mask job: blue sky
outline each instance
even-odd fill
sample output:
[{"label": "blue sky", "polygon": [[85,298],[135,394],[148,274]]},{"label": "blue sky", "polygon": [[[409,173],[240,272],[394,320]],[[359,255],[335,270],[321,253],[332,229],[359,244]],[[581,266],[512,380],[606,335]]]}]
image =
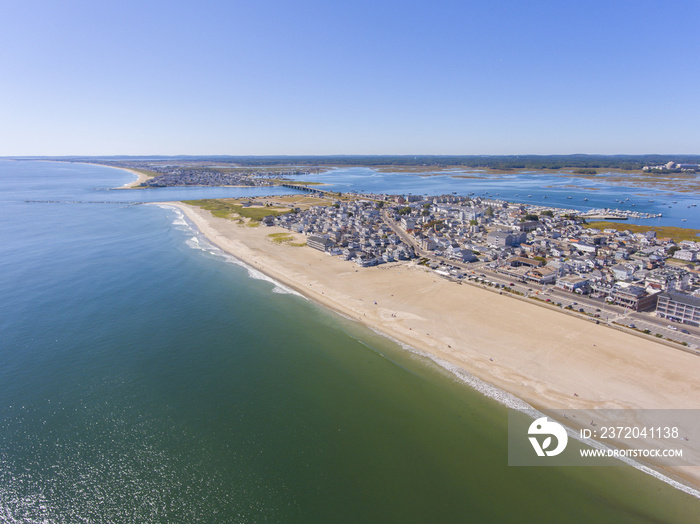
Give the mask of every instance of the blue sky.
[{"label": "blue sky", "polygon": [[31,155],[190,154],[590,154],[700,153],[700,1],[469,1],[269,1],[265,0],[121,1],[5,1],[0,19],[0,156]]}]

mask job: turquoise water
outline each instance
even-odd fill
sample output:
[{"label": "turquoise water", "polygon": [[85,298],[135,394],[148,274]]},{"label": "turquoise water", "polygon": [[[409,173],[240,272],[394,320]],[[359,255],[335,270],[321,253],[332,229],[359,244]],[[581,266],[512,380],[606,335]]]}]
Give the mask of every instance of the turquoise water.
[{"label": "turquoise water", "polygon": [[250,278],[249,271],[208,248],[172,209],[129,204],[25,203],[29,200],[109,201],[146,198],[140,193],[98,190],[127,183],[130,175],[117,170],[92,166],[0,161],[0,522],[695,522],[700,508],[699,501],[631,468],[508,468],[507,463],[507,409],[473,391],[425,359],[266,280]]}]

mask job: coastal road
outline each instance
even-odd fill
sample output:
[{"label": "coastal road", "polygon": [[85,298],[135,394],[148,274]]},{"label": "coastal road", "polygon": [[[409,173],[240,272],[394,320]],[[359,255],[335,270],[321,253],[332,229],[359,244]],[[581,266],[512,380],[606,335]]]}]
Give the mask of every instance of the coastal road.
[{"label": "coastal road", "polygon": [[394,233],[405,243],[413,248],[416,255],[429,258],[434,258],[434,256],[421,248],[412,236],[410,235],[395,223],[388,215],[385,209],[381,209],[381,215],[384,223],[391,228]]}]

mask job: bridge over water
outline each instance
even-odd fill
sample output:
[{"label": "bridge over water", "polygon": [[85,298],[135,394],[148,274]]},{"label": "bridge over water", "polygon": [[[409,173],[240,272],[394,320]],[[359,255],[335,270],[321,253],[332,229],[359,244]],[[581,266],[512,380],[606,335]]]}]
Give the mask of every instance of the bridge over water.
[{"label": "bridge over water", "polygon": [[321,195],[331,194],[331,193],[335,194],[338,192],[333,192],[325,190],[319,189],[305,185],[298,185],[285,183],[280,185],[281,186],[297,190],[304,191]]}]

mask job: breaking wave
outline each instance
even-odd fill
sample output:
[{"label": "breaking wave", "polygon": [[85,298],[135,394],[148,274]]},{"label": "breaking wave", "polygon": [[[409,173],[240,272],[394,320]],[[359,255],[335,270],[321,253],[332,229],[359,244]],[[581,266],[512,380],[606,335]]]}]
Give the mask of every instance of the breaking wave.
[{"label": "breaking wave", "polygon": [[157,206],[166,209],[172,210],[176,213],[176,217],[171,224],[175,225],[185,227],[194,235],[184,242],[190,248],[203,251],[222,259],[226,262],[236,265],[245,269],[251,279],[267,281],[274,285],[272,292],[278,294],[286,294],[293,295],[307,299],[303,295],[254,268],[241,260],[223,250],[209,241],[207,237],[202,233],[192,221],[188,219],[182,211],[177,207],[160,204]]}]

